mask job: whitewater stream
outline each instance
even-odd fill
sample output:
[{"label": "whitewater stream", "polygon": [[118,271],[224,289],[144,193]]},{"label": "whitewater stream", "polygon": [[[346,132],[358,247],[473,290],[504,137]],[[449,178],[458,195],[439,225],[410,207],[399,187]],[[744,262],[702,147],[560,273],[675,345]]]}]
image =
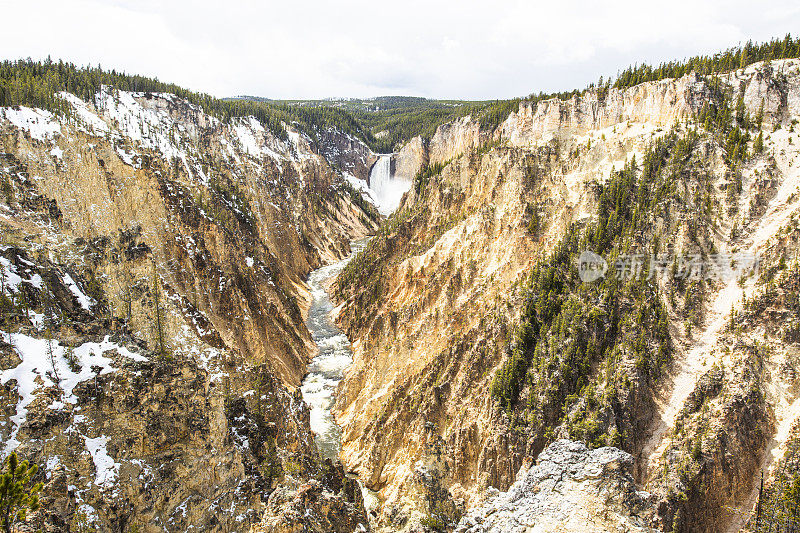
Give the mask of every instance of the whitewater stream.
[{"label": "whitewater stream", "polygon": [[[335,402],[335,393],[346,369],[351,364],[353,356],[349,339],[334,323],[330,316],[333,306],[327,290],[350,260],[365,247],[369,238],[351,241],[351,254],[339,262],[319,268],[309,275],[308,283],[313,297],[307,320],[307,326],[319,351],[309,365],[301,387],[303,397],[310,409],[310,425],[321,455],[334,461],[338,460],[341,447],[341,430],[335,421],[332,412]],[[393,175],[391,168],[391,154],[380,154],[370,172],[367,192],[382,215],[387,216],[398,208],[402,195],[411,187],[411,179]],[[376,509],[380,504],[376,493],[369,490],[360,483],[367,511]]]},{"label": "whitewater stream", "polygon": [[[302,384],[302,395],[311,410],[310,420],[311,428],[315,433],[318,446],[323,457],[338,460],[341,432],[332,415],[336,389],[352,359],[351,345],[347,337],[333,322],[330,317],[333,305],[326,290],[350,260],[367,245],[368,238],[351,242],[351,254],[339,262],[319,268],[311,273],[308,280],[312,295],[312,301],[307,321],[307,326],[320,351],[308,366],[308,373]],[[397,209],[402,196],[411,186],[411,179],[393,175],[391,168],[391,154],[379,154],[376,162],[370,170],[368,192],[382,214],[387,216]]]},{"label": "whitewater stream", "polygon": [[[339,459],[341,431],[332,414],[337,386],[341,380],[345,370],[352,363],[352,354],[350,340],[334,323],[330,315],[333,308],[327,289],[351,259],[366,246],[369,238],[351,241],[351,253],[343,260],[320,268],[310,273],[308,281],[312,296],[312,301],[307,320],[307,326],[318,348],[318,353],[308,366],[308,373],[303,381],[301,389],[304,400],[310,406],[310,425],[322,456],[335,461]],[[359,481],[366,509],[370,511],[379,508],[380,502],[377,493],[368,489]]]},{"label": "whitewater stream", "polygon": [[301,388],[304,399],[310,408],[310,425],[315,434],[318,447],[323,457],[338,460],[341,432],[335,421],[331,412],[335,402],[335,392],[345,370],[352,361],[351,344],[347,337],[332,321],[330,315],[333,305],[326,289],[352,258],[366,246],[368,238],[351,242],[351,254],[339,262],[319,268],[311,273],[308,280],[312,296],[312,301],[307,320],[307,326],[319,350],[317,354],[308,366],[308,371]]}]

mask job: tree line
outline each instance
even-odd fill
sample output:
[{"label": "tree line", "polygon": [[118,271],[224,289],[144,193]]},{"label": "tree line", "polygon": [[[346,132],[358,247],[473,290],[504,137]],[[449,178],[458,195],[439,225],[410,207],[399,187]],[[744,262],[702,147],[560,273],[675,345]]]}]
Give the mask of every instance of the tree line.
[{"label": "tree line", "polygon": [[[698,55],[682,61],[671,61],[662,63],[655,67],[647,64],[631,66],[619,73],[614,81],[613,86],[620,89],[631,87],[649,81],[657,81],[669,78],[678,78],[693,71],[702,76],[744,68],[756,62],[800,57],[800,38],[794,39],[789,33],[782,39],[774,39],[768,42],[758,44],[748,41],[745,45],[733,47],[713,55]],[[605,85],[600,81],[599,86]]]},{"label": "tree line", "polygon": [[375,140],[370,131],[366,129],[347,111],[329,107],[303,107],[271,102],[246,99],[219,99],[204,93],[194,92],[171,83],[166,83],[155,78],[104,69],[100,66],[77,66],[72,63],[62,61],[54,62],[49,58],[43,62],[29,59],[0,61],[0,107],[17,106],[37,107],[59,114],[67,114],[71,112],[70,104],[58,95],[59,91],[71,93],[85,101],[92,102],[96,94],[105,86],[124,91],[147,93],[170,93],[199,107],[206,113],[227,122],[236,117],[252,116],[279,138],[287,141],[288,137],[282,123],[293,124],[316,141],[320,129],[335,128],[358,137],[368,144],[374,144]]},{"label": "tree line", "polygon": [[332,128],[359,138],[375,152],[384,153],[393,151],[416,135],[430,140],[440,125],[470,115],[477,119],[484,130],[493,130],[524,102],[531,104],[554,98],[565,100],[596,89],[602,98],[612,88],[623,89],[645,82],[680,77],[693,71],[705,76],[745,67],[755,62],[800,57],[800,39],[788,34],[784,37],[761,43],[749,42],[712,55],[699,55],[680,61],[668,61],[655,66],[647,64],[633,65],[618,73],[616,77],[603,78],[582,90],[530,94],[523,98],[489,101],[448,101],[406,97],[383,97],[368,101],[339,102],[335,101],[276,101],[255,97],[220,99],[153,78],[104,69],[100,66],[80,66],[65,61],[34,61],[30,59],[0,62],[0,106],[27,106],[43,108],[58,113],[70,113],[69,104],[56,94],[63,90],[90,102],[104,85],[120,90],[147,93],[170,93],[200,107],[207,113],[226,121],[236,117],[253,116],[280,139],[288,139],[282,123],[293,124],[317,143],[319,131]]}]

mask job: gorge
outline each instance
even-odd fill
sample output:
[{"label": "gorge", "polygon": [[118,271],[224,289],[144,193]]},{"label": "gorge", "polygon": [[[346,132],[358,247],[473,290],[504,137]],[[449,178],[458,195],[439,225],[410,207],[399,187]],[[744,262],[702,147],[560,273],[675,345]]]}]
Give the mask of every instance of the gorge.
[{"label": "gorge", "polygon": [[[359,101],[281,104],[245,100],[215,101],[159,83],[106,74],[96,83],[92,69],[69,71],[63,86],[37,101],[0,101],[0,436],[4,461],[12,451],[38,466],[42,505],[22,527],[47,531],[384,532],[617,531],[790,531],[800,520],[794,501],[800,481],[800,264],[800,40],[796,52],[704,69],[702,61],[661,74],[633,67],[615,81],[571,93],[498,102],[430,103],[410,111],[362,109]],[[18,63],[1,80],[54,80],[65,67]],[[386,148],[386,130],[403,111],[423,130]],[[579,275],[579,260],[587,250],[607,263],[603,275],[587,281]]]}]

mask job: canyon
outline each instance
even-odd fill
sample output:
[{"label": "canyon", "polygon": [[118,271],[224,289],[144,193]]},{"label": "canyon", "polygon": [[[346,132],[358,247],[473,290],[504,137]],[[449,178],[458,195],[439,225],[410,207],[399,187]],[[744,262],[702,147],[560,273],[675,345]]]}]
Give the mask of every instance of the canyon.
[{"label": "canyon", "polygon": [[[738,531],[750,527],[763,499],[761,475],[769,488],[782,475],[800,423],[797,249],[800,237],[800,59],[782,59],[708,76],[692,74],[620,88],[592,88],[566,99],[522,100],[501,122],[491,123],[475,113],[439,125],[432,136],[410,138],[393,153],[375,153],[361,138],[332,127],[311,132],[285,121],[280,136],[250,115],[222,119],[177,95],[103,88],[89,99],[59,92],[66,113],[22,106],[0,107],[0,383],[3,456],[13,451],[40,467],[42,509],[31,515],[30,527],[48,531],[470,531]],[[608,259],[606,276],[594,284],[578,279],[578,255],[588,249]],[[630,255],[666,258],[660,275],[638,279],[619,262]],[[727,274],[674,275],[687,255],[721,267]],[[737,262],[755,258],[755,269]]]}]

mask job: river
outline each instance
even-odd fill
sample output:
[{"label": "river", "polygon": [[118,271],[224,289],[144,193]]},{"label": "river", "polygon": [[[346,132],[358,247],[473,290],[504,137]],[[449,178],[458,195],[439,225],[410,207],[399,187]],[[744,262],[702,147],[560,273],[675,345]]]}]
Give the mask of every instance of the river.
[{"label": "river", "polygon": [[311,273],[308,280],[312,296],[312,301],[307,320],[307,326],[319,350],[309,365],[307,375],[303,381],[301,390],[304,399],[310,408],[310,425],[315,434],[318,447],[323,457],[337,460],[339,455],[341,432],[332,415],[332,409],[334,405],[336,389],[343,376],[345,369],[352,363],[352,354],[350,340],[331,320],[330,313],[334,307],[326,289],[352,258],[367,245],[368,238],[351,242],[351,254],[341,261],[319,268]]}]

